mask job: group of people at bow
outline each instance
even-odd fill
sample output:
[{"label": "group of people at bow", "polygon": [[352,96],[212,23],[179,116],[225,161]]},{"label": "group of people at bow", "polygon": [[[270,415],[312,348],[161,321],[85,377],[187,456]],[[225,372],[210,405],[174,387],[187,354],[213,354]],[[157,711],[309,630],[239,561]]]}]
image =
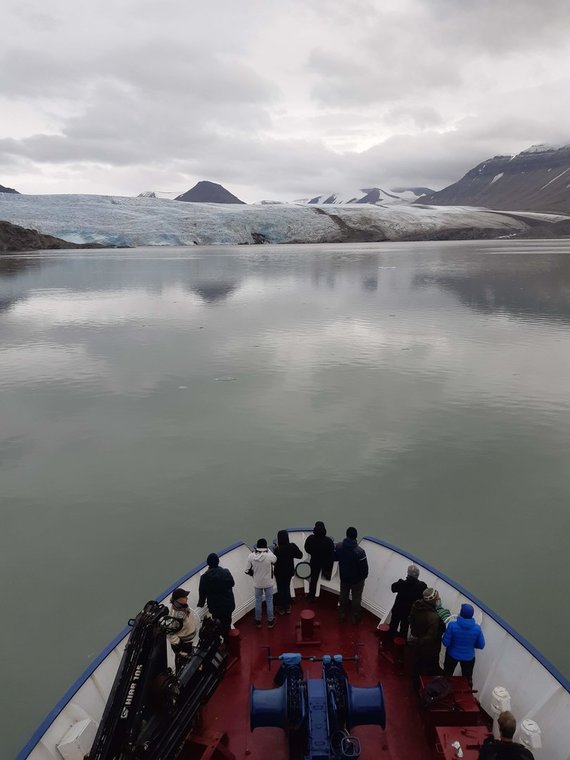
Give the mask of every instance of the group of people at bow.
[{"label": "group of people at bow", "polygon": [[[395,581],[390,588],[397,595],[391,611],[390,634],[408,639],[412,653],[414,685],[418,688],[420,675],[436,675],[441,673],[440,662],[441,644],[446,647],[443,669],[444,676],[452,676],[459,663],[462,673],[471,683],[475,661],[475,650],[485,648],[484,634],[474,618],[474,607],[468,603],[462,604],[458,616],[454,616],[443,604],[438,592],[419,579],[420,569],[413,564],[408,567],[406,578]],[[357,530],[353,527],[347,528],[345,538],[337,544],[328,536],[323,521],[317,521],[312,532],[305,541],[304,548],[309,557],[310,573],[308,600],[314,602],[320,577],[330,581],[334,563],[338,562],[340,583],[339,622],[344,623],[350,616],[353,623],[358,623],[362,616],[361,600],[368,569],[366,553],[357,543]],[[276,625],[273,586],[277,586],[277,614],[291,614],[291,581],[295,573],[295,560],[301,560],[304,554],[296,543],[290,541],[288,531],[280,530],[271,550],[265,538],[260,538],[246,560],[245,573],[252,577],[255,595],[255,621],[258,628],[262,628],[262,603],[265,598],[269,630]],[[218,554],[212,553],[207,556],[207,571],[200,577],[198,607],[208,606],[211,616],[219,621],[222,635],[228,636],[235,604],[233,591],[234,579],[229,569],[220,567]],[[178,587],[171,594],[171,616],[180,619],[181,627],[177,633],[169,636],[175,655],[177,670],[190,654],[199,622],[188,604],[189,591]],[[532,760],[533,756],[527,749],[513,741],[517,721],[509,711],[499,715],[500,740],[490,740],[481,749],[479,760],[499,760],[504,757],[513,760]]]},{"label": "group of people at bow", "polygon": [[[318,521],[303,546],[309,556],[310,574],[308,600],[314,601],[320,575],[330,579],[334,562],[338,560],[340,580],[339,620],[343,622],[351,608],[353,622],[358,622],[362,616],[361,599],[365,580],[368,574],[368,565],[365,552],[357,543],[357,530],[353,527],[348,527],[344,541],[335,544],[327,534],[323,521]],[[295,573],[295,560],[304,557],[301,549],[291,541],[287,530],[280,530],[271,551],[265,538],[259,539],[248,558],[245,572],[252,576],[255,593],[255,618],[257,627],[262,628],[262,603],[265,598],[269,630],[276,625],[273,589],[273,578],[277,589],[277,613],[283,615],[291,613],[291,581]]]},{"label": "group of people at bow", "polygon": [[452,676],[459,663],[461,672],[471,683],[475,661],[475,650],[485,648],[485,639],[481,628],[474,619],[474,607],[467,603],[462,604],[458,616],[452,616],[449,610],[443,606],[439,593],[424,582],[419,580],[420,569],[415,565],[409,565],[405,579],[400,579],[392,584],[391,589],[397,596],[391,612],[390,632],[394,637],[398,635],[407,639],[409,629],[413,655],[413,675],[414,685],[418,688],[420,675],[438,675],[441,671],[439,663],[442,643],[446,648],[443,671],[446,676]]}]

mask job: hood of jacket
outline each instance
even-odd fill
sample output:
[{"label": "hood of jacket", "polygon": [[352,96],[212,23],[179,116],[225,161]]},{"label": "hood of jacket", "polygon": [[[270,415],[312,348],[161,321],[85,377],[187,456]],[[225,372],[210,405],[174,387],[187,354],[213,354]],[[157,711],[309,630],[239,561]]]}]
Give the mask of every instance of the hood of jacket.
[{"label": "hood of jacket", "polygon": [[477,624],[474,618],[464,618],[460,616],[456,619],[457,625],[462,629],[467,631],[474,629]]},{"label": "hood of jacket", "polygon": [[262,562],[266,561],[267,556],[269,552],[267,548],[255,549],[252,557],[252,561]]}]

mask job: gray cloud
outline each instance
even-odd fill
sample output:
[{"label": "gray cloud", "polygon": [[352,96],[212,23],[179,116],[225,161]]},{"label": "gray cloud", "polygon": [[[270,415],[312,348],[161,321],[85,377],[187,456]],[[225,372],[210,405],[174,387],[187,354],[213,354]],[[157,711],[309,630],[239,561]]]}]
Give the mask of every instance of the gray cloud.
[{"label": "gray cloud", "polygon": [[550,0],[546,7],[524,0],[514,6],[504,0],[459,3],[454,0],[342,0],[333,0],[325,7],[317,0],[291,0],[285,6],[252,0],[239,4],[226,0],[204,7],[173,0],[165,4],[149,0],[101,1],[92,7],[63,0],[50,1],[49,9],[39,0],[28,0],[9,7],[3,14],[4,41],[0,57],[0,182],[24,191],[136,193],[144,189],[184,190],[200,178],[226,183],[248,201],[266,197],[287,199],[357,186],[419,183],[439,188],[456,180],[472,166],[494,154],[516,152],[535,142],[570,142],[570,105],[568,101],[570,54],[566,43],[570,6],[561,0]]}]

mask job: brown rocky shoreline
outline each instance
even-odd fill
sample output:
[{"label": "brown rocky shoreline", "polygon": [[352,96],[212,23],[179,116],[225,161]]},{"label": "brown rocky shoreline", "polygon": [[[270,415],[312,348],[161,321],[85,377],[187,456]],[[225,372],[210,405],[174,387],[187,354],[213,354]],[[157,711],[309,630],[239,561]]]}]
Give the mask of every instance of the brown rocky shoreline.
[{"label": "brown rocky shoreline", "polygon": [[42,234],[35,230],[26,228],[4,221],[0,221],[0,253],[31,251],[36,250],[75,249],[90,249],[107,248],[111,246],[94,243],[88,243],[82,244],[72,243],[50,235]]}]

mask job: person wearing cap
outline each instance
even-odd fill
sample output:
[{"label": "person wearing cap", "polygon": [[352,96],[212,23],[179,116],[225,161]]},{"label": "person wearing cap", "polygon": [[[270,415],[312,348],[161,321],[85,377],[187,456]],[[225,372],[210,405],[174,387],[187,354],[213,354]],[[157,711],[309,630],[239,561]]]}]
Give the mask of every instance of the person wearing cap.
[{"label": "person wearing cap", "polygon": [[513,714],[509,711],[504,711],[499,714],[497,721],[500,735],[500,740],[495,740],[492,736],[485,740],[481,748],[478,756],[478,760],[534,760],[534,756],[525,746],[512,740],[516,730],[516,720]]},{"label": "person wearing cap", "polygon": [[357,543],[357,530],[353,526],[346,529],[346,538],[335,546],[334,559],[339,562],[340,587],[339,608],[339,619],[340,623],[345,622],[349,607],[351,608],[352,622],[356,623],[360,622],[362,615],[361,601],[365,580],[368,575],[368,565],[366,553]]},{"label": "person wearing cap", "polygon": [[262,538],[257,541],[255,549],[248,556],[245,573],[252,576],[255,594],[255,612],[256,628],[262,628],[262,606],[263,596],[265,598],[268,620],[268,628],[273,628],[275,624],[273,601],[273,588],[274,566],[277,557],[268,549],[266,539]]},{"label": "person wearing cap", "polygon": [[454,621],[449,622],[443,638],[443,643],[446,648],[446,652],[444,664],[444,674],[451,677],[460,662],[462,675],[472,683],[472,678],[475,661],[475,649],[483,649],[485,645],[485,639],[481,628],[474,620],[474,609],[471,604],[463,603],[461,608],[459,617]]},{"label": "person wearing cap", "polygon": [[391,612],[390,629],[391,636],[401,635],[403,638],[407,638],[409,623],[409,617],[413,603],[417,600],[422,598],[423,591],[427,588],[427,584],[419,579],[419,569],[414,563],[407,568],[407,575],[405,579],[399,579],[391,585],[391,591],[397,595]]},{"label": "person wearing cap", "polygon": [[170,601],[171,602],[170,615],[171,617],[181,621],[181,628],[175,633],[169,634],[168,637],[175,655],[175,666],[177,673],[193,652],[193,643],[197,630],[196,616],[189,606],[188,601],[189,592],[182,588],[177,588],[172,593]]},{"label": "person wearing cap", "polygon": [[411,638],[410,642],[413,655],[412,677],[414,688],[420,688],[420,674],[436,676],[440,673],[439,659],[441,647],[441,639],[442,633],[445,628],[444,624],[437,613],[436,606],[438,595],[434,588],[428,588],[423,591],[422,598],[413,603],[409,618]]},{"label": "person wearing cap", "polygon": [[308,599],[315,600],[317,584],[322,571],[324,577],[330,579],[334,562],[334,556],[335,546],[332,538],[327,535],[325,524],[321,521],[316,521],[312,534],[307,537],[304,546],[305,551],[309,554],[310,558],[309,562],[311,570]]},{"label": "person wearing cap", "polygon": [[201,576],[199,586],[199,598],[197,606],[201,609],[207,603],[208,609],[213,618],[219,621],[222,635],[226,638],[231,627],[232,613],[235,608],[235,602],[233,590],[235,583],[231,573],[228,569],[219,567],[219,558],[217,554],[211,552],[207,558],[207,571]]}]

